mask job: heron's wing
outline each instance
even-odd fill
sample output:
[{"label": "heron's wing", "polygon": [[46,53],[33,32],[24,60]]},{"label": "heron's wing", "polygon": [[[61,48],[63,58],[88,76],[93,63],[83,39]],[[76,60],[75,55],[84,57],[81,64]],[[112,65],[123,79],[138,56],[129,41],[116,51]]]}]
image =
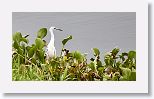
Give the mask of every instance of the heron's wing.
[{"label": "heron's wing", "polygon": [[51,58],[55,56],[56,56],[56,50],[54,46],[48,46],[46,50],[47,57]]}]

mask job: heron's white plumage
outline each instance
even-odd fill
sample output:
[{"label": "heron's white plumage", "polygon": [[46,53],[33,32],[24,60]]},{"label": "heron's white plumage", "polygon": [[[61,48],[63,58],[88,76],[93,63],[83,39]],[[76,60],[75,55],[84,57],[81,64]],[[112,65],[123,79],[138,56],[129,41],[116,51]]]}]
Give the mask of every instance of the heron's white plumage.
[{"label": "heron's white plumage", "polygon": [[49,30],[51,34],[51,38],[49,44],[47,46],[47,53],[46,51],[47,59],[54,57],[55,55],[56,57],[56,50],[54,44],[54,33],[53,32],[55,27],[51,27]]},{"label": "heron's white plumage", "polygon": [[51,58],[55,56],[56,56],[56,50],[54,46],[55,45],[48,45],[47,48],[47,54],[46,52],[47,56],[47,59]]},{"label": "heron's white plumage", "polygon": [[49,32],[50,30],[51,36],[51,38],[49,44],[47,46],[47,53],[46,51],[47,59],[48,59],[52,58],[56,56],[56,50],[54,44],[54,39],[55,41],[54,36],[54,32],[53,34],[54,30],[57,30],[62,31],[62,30],[54,27],[50,27]]}]

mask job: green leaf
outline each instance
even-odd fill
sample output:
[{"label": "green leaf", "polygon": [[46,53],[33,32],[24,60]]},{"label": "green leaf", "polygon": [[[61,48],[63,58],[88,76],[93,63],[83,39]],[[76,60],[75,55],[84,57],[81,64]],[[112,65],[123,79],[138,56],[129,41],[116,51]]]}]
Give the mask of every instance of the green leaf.
[{"label": "green leaf", "polygon": [[131,73],[130,80],[132,81],[136,81],[136,72],[132,71]]},{"label": "green leaf", "polygon": [[65,80],[67,75],[68,67],[67,65],[62,76],[61,80]]},{"label": "green leaf", "polygon": [[40,77],[41,76],[36,73],[32,73],[39,79],[37,80],[42,80],[42,78]]},{"label": "green leaf", "polygon": [[29,42],[29,40],[23,37],[22,36],[21,41],[22,41],[28,44]]},{"label": "green leaf", "polygon": [[31,61],[36,64],[36,60],[33,56],[31,60]]},{"label": "green leaf", "polygon": [[123,68],[121,67],[123,78],[123,80],[130,80],[131,72],[132,71],[128,68]]},{"label": "green leaf", "polygon": [[44,41],[40,38],[36,38],[35,43],[36,44],[36,48],[41,49],[44,47]]},{"label": "green leaf", "polygon": [[63,46],[70,40],[72,39],[72,35],[69,36],[62,41]]},{"label": "green leaf", "polygon": [[100,53],[99,49],[95,48],[93,48],[94,55],[96,56],[100,55]]},{"label": "green leaf", "polygon": [[116,61],[116,66],[119,67],[121,66],[121,62],[119,60],[117,63]]},{"label": "green leaf", "polygon": [[119,56],[120,60],[121,58],[123,62],[125,60],[125,56],[128,56],[128,53],[124,52],[120,54]]},{"label": "green leaf", "polygon": [[16,49],[20,48],[19,47],[19,43],[17,43],[16,39],[13,44],[13,47]]},{"label": "green leaf", "polygon": [[111,52],[113,56],[116,56],[120,50],[118,48],[114,48]]},{"label": "green leaf", "polygon": [[99,59],[97,62],[97,66],[100,67],[102,66],[102,63]]},{"label": "green leaf", "polygon": [[98,67],[98,71],[101,72],[105,71],[104,70],[104,67]]},{"label": "green leaf", "polygon": [[28,51],[32,48],[29,46],[27,46],[26,49]]},{"label": "green leaf", "polygon": [[19,32],[17,32],[13,34],[13,41],[17,41],[19,43],[22,37],[21,33]]},{"label": "green leaf", "polygon": [[24,51],[20,46],[18,49],[18,53],[22,55]]},{"label": "green leaf", "polygon": [[43,38],[47,35],[47,28],[41,28],[37,33],[37,37],[42,39]]},{"label": "green leaf", "polygon": [[55,61],[51,61],[50,64],[53,68],[57,68],[55,67],[59,66],[59,63]]},{"label": "green leaf", "polygon": [[91,63],[87,65],[93,70],[95,70],[95,66],[94,62],[91,62]]},{"label": "green leaf", "polygon": [[73,56],[76,60],[81,61],[82,61],[84,57],[83,56],[79,51],[75,51],[73,52],[72,53]]},{"label": "green leaf", "polygon": [[44,62],[44,52],[45,51],[42,50],[38,51],[38,55],[39,59],[43,64]]},{"label": "green leaf", "polygon": [[104,61],[106,65],[110,65],[113,66],[114,60],[111,56],[112,55],[107,54],[106,56],[105,54]]},{"label": "green leaf", "polygon": [[35,46],[33,46],[33,48],[32,46],[28,52],[28,55],[30,58],[34,55],[35,51]]},{"label": "green leaf", "polygon": [[111,79],[109,75],[104,75],[103,80],[106,80],[104,81],[109,80]]},{"label": "green leaf", "polygon": [[128,53],[124,52],[123,51],[122,56],[128,56]]},{"label": "green leaf", "polygon": [[26,48],[24,43],[22,43],[20,47],[24,50],[26,49],[24,48]]},{"label": "green leaf", "polygon": [[113,76],[112,79],[114,81],[119,81],[121,79],[119,79],[121,75],[120,74],[119,72],[115,72],[112,76]]},{"label": "green leaf", "polygon": [[129,51],[128,56],[129,59],[131,59],[135,58],[136,60],[136,51]]}]

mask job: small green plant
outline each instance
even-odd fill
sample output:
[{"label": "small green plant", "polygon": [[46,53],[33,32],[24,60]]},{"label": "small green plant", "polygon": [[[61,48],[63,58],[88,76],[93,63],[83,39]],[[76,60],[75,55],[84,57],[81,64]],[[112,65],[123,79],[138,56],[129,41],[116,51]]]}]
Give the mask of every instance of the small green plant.
[{"label": "small green plant", "polygon": [[120,49],[116,48],[109,52],[104,55],[104,61],[99,58],[103,55],[101,52],[98,48],[94,48],[92,49],[94,57],[91,58],[89,63],[85,53],[84,54],[78,51],[69,51],[69,49],[66,49],[65,46],[69,40],[74,39],[71,35],[66,38],[62,41],[62,47],[61,54],[51,59],[47,62],[45,52],[45,48],[46,42],[44,38],[47,34],[47,29],[45,28],[41,28],[38,32],[34,43],[30,45],[29,42],[28,37],[29,35],[24,36],[19,32],[17,32],[13,34],[12,48],[12,80],[17,81],[136,81],[136,53],[135,51],[131,51],[122,53],[119,54]]}]

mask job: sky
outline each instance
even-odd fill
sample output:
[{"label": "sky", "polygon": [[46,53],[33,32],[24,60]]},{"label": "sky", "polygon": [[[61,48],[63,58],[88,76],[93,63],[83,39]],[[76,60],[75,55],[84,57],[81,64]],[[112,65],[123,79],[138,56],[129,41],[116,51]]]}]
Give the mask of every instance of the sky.
[{"label": "sky", "polygon": [[[87,58],[89,59],[94,56],[93,55],[92,48],[97,48],[100,50],[101,54],[101,58],[102,60],[105,53],[110,51],[114,48],[116,47],[120,48],[120,52],[127,52],[130,50],[136,50],[136,13],[134,12],[13,12],[12,15],[12,33],[16,32],[20,32],[24,35],[29,34],[30,36],[28,37],[30,41],[30,44],[34,43],[34,42],[36,38],[37,32],[39,29],[44,27],[48,29],[52,26],[63,29],[63,32],[57,31],[54,32],[55,38],[55,43],[56,51],[59,56],[62,44],[61,41],[68,36],[71,35],[73,36],[73,39],[66,44],[65,48],[69,49],[71,51],[77,50],[83,53],[88,53]],[[50,39],[50,32],[48,31],[47,35],[44,39],[49,43]]]}]

